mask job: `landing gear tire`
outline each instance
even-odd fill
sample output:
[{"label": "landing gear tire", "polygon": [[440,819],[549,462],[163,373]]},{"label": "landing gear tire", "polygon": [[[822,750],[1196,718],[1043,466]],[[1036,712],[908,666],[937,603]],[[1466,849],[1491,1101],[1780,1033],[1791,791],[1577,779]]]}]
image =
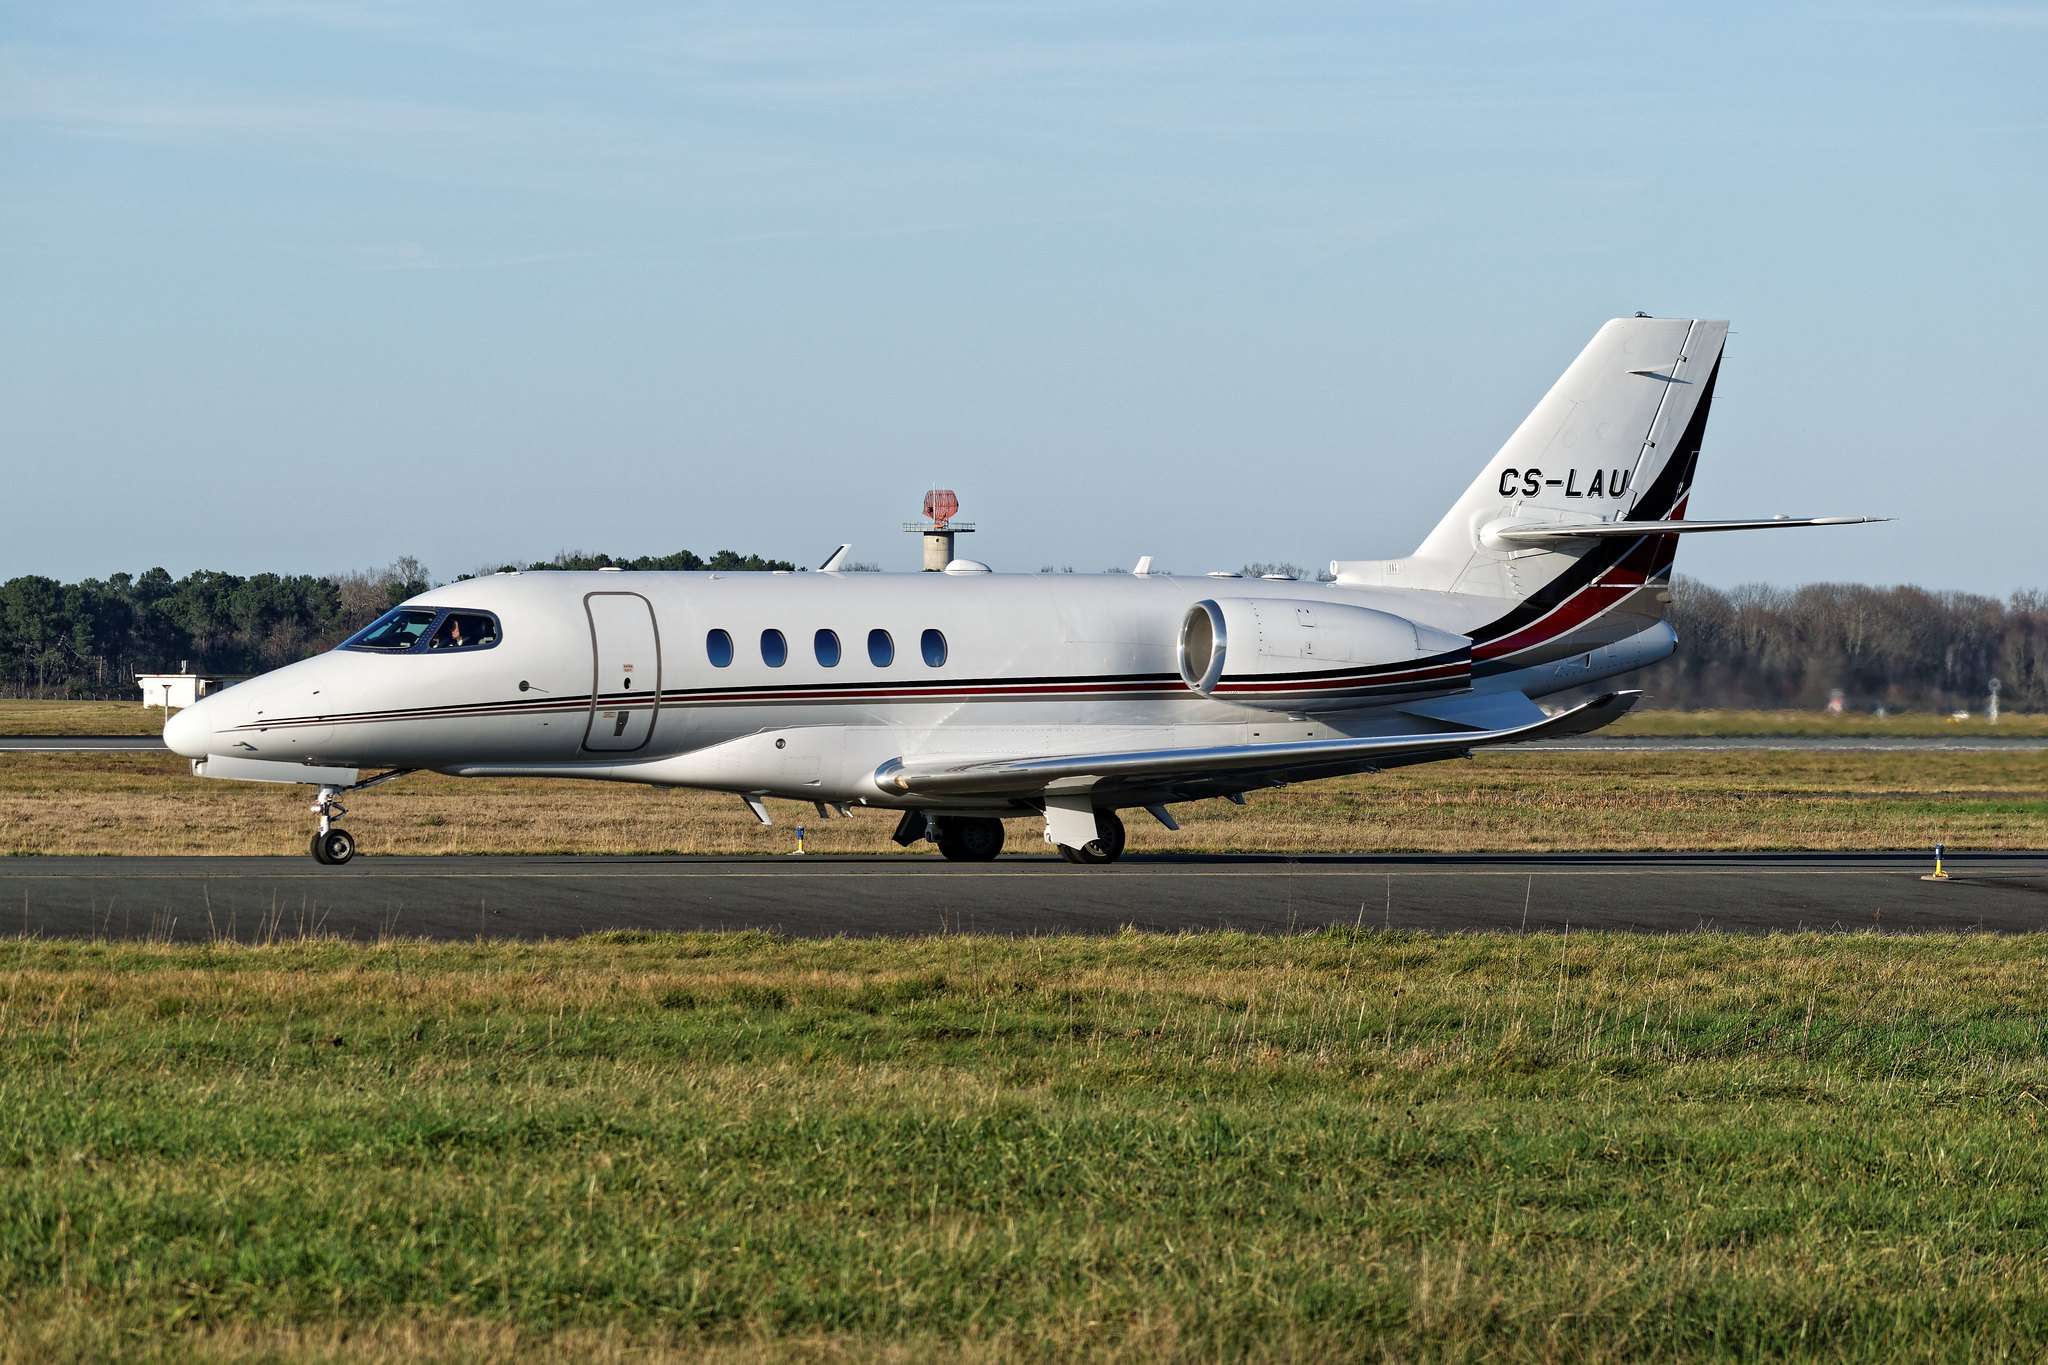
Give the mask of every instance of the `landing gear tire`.
[{"label": "landing gear tire", "polygon": [[337,866],[347,864],[355,855],[356,844],[352,835],[344,829],[333,828],[314,835],[311,842],[311,852],[315,860],[325,865]]},{"label": "landing gear tire", "polygon": [[349,786],[323,785],[309,809],[319,820],[310,844],[311,856],[322,865],[337,866],[345,864],[356,855],[356,842],[351,834],[334,824],[347,811],[338,799],[344,792],[368,789],[410,773],[413,769],[393,769]]},{"label": "landing gear tire", "polygon": [[1113,811],[1097,811],[1098,837],[1077,848],[1059,845],[1060,854],[1070,862],[1089,865],[1109,864],[1120,858],[1126,846],[1126,830],[1120,818]]},{"label": "landing gear tire", "polygon": [[1001,819],[986,817],[944,817],[941,822],[937,843],[942,854],[949,860],[970,861],[991,861],[999,855],[1004,843],[1004,828]]}]

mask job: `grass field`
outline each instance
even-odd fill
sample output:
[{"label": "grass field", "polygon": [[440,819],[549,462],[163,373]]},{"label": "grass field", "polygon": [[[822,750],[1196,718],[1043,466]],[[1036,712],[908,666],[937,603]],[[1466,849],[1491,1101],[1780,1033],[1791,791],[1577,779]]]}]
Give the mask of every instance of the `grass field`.
[{"label": "grass field", "polygon": [[149,709],[136,702],[82,701],[57,701],[0,699],[0,736],[160,735],[167,715],[162,708]]},{"label": "grass field", "polygon": [[2040,1007],[2048,944],[2039,938],[1409,936],[1339,932],[1275,940],[1231,936],[796,942],[757,936],[607,936],[554,945],[284,944],[261,949],[0,941],[0,1357],[575,1358],[709,1351],[712,1358],[1667,1358],[1801,1355],[1853,1360],[2038,1358],[2048,1346],[2048,1029]]},{"label": "grass field", "polygon": [[2006,713],[1995,726],[1979,714],[1961,722],[1943,714],[1903,713],[1880,719],[1870,714],[1829,715],[1815,710],[1671,710],[1648,705],[1636,708],[1603,733],[1614,737],[1771,737],[1830,739],[1871,738],[2036,738],[2048,736],[2048,715]]},{"label": "grass field", "polygon": [[[1940,714],[1904,713],[1881,720],[1865,713],[1832,717],[1817,711],[1671,710],[1655,708],[1654,703],[1637,708],[1605,733],[1619,737],[1809,737],[1813,738],[1942,737],[2016,738],[2048,736],[2048,715],[2006,714],[1995,727],[1979,716],[1960,722]],[[166,717],[162,709],[149,710],[134,702],[82,702],[0,699],[0,736],[118,735],[158,735]]]},{"label": "grass field", "polygon": [[[1476,758],[1256,793],[1242,810],[1217,800],[1174,808],[1184,830],[1170,834],[1139,812],[1126,812],[1134,852],[1292,852],[1925,848],[1938,840],[1959,849],[2048,848],[2048,756],[2033,753],[1749,752],[1677,753],[1547,753],[1503,749]],[[418,774],[350,799],[346,823],[369,853],[764,853],[789,851],[798,820],[808,827],[807,847],[818,852],[892,852],[893,813],[875,811],[821,822],[807,805],[771,801],[779,825],[762,829],[735,797],[614,784],[447,778]],[[302,854],[311,828],[307,788],[194,780],[182,759],[155,755],[0,755],[0,854]],[[1035,820],[1012,824],[1013,849],[1042,851]]]}]

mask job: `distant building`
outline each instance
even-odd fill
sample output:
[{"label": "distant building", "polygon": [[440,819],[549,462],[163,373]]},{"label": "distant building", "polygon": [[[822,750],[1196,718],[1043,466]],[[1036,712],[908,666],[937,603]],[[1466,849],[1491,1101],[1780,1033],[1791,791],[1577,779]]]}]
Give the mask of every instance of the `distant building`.
[{"label": "distant building", "polygon": [[200,699],[242,680],[243,676],[205,675],[190,672],[188,666],[181,664],[181,672],[135,675],[145,707],[166,707],[170,709],[181,709],[193,705]]}]

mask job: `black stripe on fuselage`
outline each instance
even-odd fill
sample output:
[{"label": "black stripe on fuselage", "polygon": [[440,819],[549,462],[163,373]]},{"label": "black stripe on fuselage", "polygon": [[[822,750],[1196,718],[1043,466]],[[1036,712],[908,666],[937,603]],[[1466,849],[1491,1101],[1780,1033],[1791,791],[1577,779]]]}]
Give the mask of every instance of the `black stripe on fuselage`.
[{"label": "black stripe on fuselage", "polygon": [[[925,696],[936,700],[977,699],[1001,700],[1068,699],[1097,695],[1193,694],[1177,674],[1146,673],[1119,675],[1041,675],[1023,678],[927,679],[877,679],[865,682],[774,684],[665,689],[659,694],[661,704],[742,704],[890,700],[914,702]],[[575,712],[590,709],[594,699],[584,695],[543,699],[516,698],[496,701],[260,720],[236,728],[242,732],[310,725],[364,724],[396,721]],[[1259,676],[1256,682],[1355,679],[1361,688],[1373,687],[1375,678],[1463,661],[1466,651],[1456,651],[1422,660]],[[653,704],[653,694],[624,691],[598,695],[594,705],[630,708]],[[1402,686],[1396,680],[1378,686]]]}]

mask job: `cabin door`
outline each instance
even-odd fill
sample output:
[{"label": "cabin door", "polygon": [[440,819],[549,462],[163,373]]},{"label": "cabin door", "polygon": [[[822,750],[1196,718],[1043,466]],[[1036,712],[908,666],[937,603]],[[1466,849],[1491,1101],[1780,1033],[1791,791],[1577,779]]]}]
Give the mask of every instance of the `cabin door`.
[{"label": "cabin door", "polygon": [[602,592],[587,594],[585,600],[591,628],[594,664],[592,709],[583,747],[588,751],[625,752],[642,749],[651,736],[660,698],[660,659],[658,633],[651,603],[635,592]]}]

